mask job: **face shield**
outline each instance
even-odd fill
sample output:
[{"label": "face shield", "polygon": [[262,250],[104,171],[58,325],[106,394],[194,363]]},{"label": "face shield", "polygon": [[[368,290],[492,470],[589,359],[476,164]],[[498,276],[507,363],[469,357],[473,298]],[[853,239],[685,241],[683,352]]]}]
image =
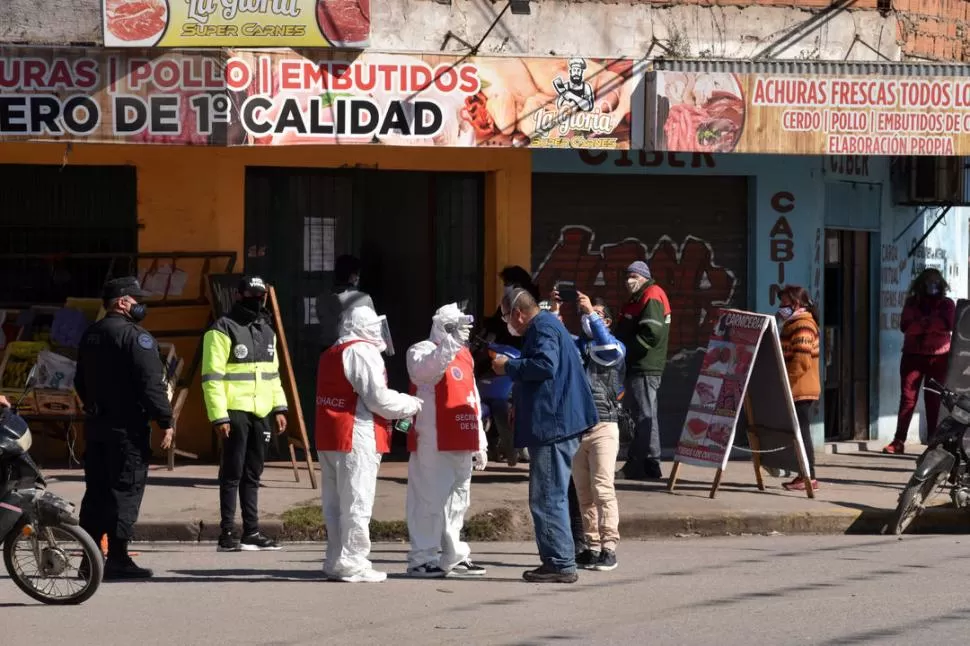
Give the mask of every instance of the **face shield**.
[{"label": "face shield", "polygon": [[387,357],[394,356],[395,352],[393,343],[386,315],[382,315],[378,317],[379,332],[381,341],[381,343],[384,347],[383,351]]}]

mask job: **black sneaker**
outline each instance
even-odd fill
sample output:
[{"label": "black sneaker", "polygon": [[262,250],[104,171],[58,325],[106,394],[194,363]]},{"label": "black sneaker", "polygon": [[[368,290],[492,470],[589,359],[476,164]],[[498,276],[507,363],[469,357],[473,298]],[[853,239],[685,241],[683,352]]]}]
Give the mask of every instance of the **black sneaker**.
[{"label": "black sneaker", "polygon": [[449,574],[459,576],[483,576],[487,573],[485,568],[474,564],[469,558],[454,567]]},{"label": "black sneaker", "polygon": [[615,552],[613,550],[603,549],[596,563],[592,568],[598,571],[613,571],[617,566],[617,561]]},{"label": "black sneaker", "polygon": [[104,572],[104,580],[131,580],[152,578],[154,572],[149,569],[137,566],[129,556],[117,558],[113,558],[109,556],[105,563]]},{"label": "black sneaker", "polygon": [[240,541],[239,549],[243,551],[278,551],[282,548],[277,542],[259,533],[245,536]]},{"label": "black sneaker", "polygon": [[642,481],[648,479],[643,469],[636,469],[631,463],[627,462],[622,469],[615,472],[615,478],[617,479],[633,481]]},{"label": "black sneaker", "polygon": [[644,468],[645,478],[651,480],[662,480],[663,476],[660,461],[655,459],[648,459],[644,462]]},{"label": "black sneaker", "polygon": [[221,534],[218,541],[217,552],[233,552],[240,551],[240,544],[233,536],[230,532]]},{"label": "black sneaker", "polygon": [[408,568],[407,573],[409,576],[417,578],[442,578],[446,576],[446,572],[436,565],[430,563],[412,568]]},{"label": "black sneaker", "polygon": [[569,584],[574,583],[578,580],[578,576],[576,572],[563,572],[547,566],[543,565],[536,569],[524,572],[523,579],[528,582],[539,583],[565,583]]},{"label": "black sneaker", "polygon": [[583,569],[595,569],[594,567],[599,561],[601,554],[597,551],[587,549],[576,556],[576,560],[577,566]]}]

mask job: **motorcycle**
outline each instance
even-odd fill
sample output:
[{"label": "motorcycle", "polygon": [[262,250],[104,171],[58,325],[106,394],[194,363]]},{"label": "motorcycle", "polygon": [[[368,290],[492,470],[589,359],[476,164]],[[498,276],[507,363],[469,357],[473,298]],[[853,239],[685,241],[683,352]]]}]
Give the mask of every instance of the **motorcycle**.
[{"label": "motorcycle", "polygon": [[53,605],[73,605],[83,603],[97,591],[103,576],[103,560],[101,551],[89,534],[81,528],[73,504],[46,490],[46,481],[28,452],[32,442],[29,424],[15,411],[35,381],[34,369],[29,372],[24,392],[13,408],[0,408],[0,539],[3,543],[3,561],[10,578],[27,595],[40,602]]},{"label": "motorcycle", "polygon": [[917,460],[915,471],[901,494],[894,514],[886,529],[888,533],[902,534],[925,508],[928,500],[949,484],[951,500],[957,509],[970,509],[970,475],[966,466],[970,463],[970,397],[953,392],[935,380],[929,378],[924,389],[941,395],[942,404],[950,413],[939,424],[925,451]]}]

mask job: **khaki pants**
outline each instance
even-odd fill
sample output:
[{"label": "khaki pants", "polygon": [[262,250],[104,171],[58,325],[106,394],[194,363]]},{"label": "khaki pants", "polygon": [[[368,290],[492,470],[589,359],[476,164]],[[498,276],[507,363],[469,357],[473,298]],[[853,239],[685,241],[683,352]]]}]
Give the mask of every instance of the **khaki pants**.
[{"label": "khaki pants", "polygon": [[618,526],[619,520],[618,507],[614,485],[614,474],[619,443],[619,429],[617,423],[599,423],[583,436],[578,450],[574,457],[572,474],[581,511],[588,547],[593,550],[604,549],[615,551],[619,538]]}]

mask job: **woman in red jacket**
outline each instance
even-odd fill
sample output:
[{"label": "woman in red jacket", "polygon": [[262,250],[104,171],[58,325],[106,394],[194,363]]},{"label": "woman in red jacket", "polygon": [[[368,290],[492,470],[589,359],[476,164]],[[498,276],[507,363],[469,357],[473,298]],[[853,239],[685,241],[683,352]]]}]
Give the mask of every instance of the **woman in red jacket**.
[{"label": "woman in red jacket", "polygon": [[[924,378],[932,378],[941,382],[945,381],[948,365],[948,358],[955,315],[955,303],[945,295],[950,288],[937,268],[929,268],[920,273],[911,285],[901,316],[900,328],[904,335],[904,343],[900,369],[901,381],[901,395],[895,439],[882,450],[885,454],[902,454],[917,400]],[[939,415],[940,396],[924,390],[925,411],[929,438],[935,433]]]}]

